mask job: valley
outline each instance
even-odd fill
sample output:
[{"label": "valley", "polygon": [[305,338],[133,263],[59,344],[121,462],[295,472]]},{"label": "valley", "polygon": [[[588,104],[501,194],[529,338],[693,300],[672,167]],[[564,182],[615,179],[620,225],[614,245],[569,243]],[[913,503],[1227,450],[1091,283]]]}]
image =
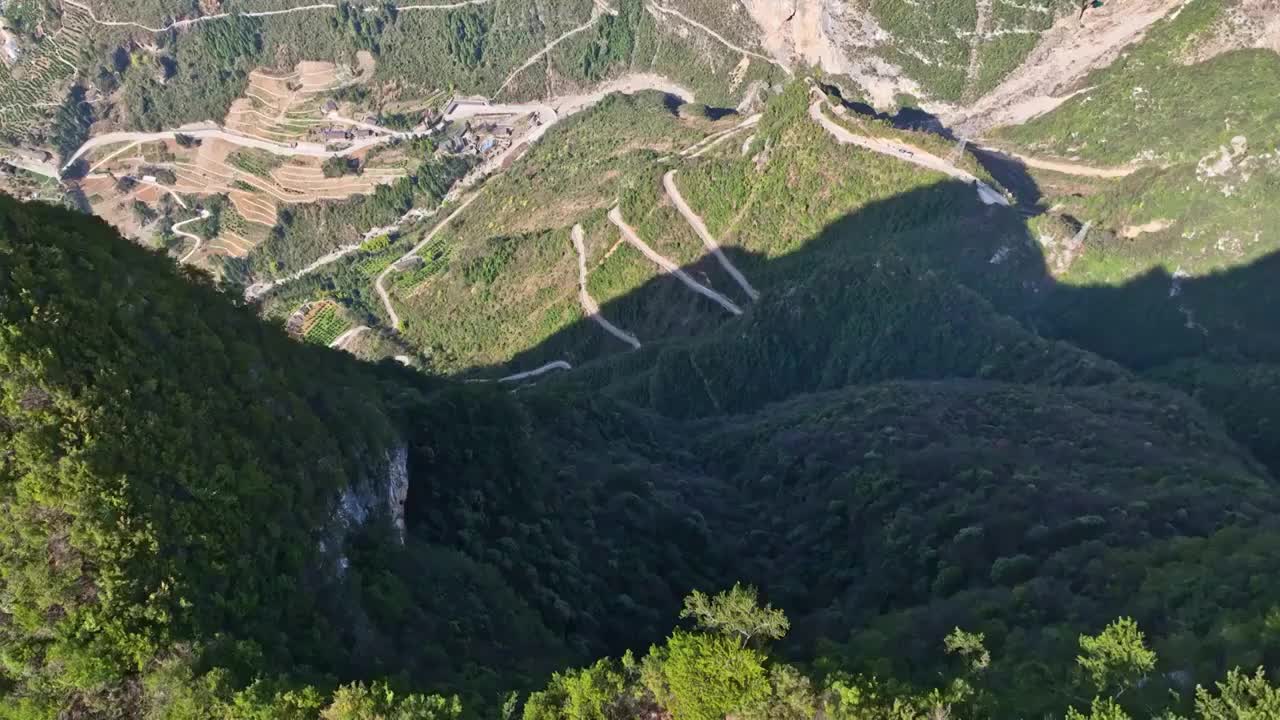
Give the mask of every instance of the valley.
[{"label": "valley", "polygon": [[422,4],[269,0],[9,0],[0,7],[0,719],[181,718],[636,720],[909,720],[1004,717],[1245,720],[1273,718],[1279,665],[1275,432],[1280,419],[1280,234],[1280,63],[1270,0],[946,0],[475,0]]}]

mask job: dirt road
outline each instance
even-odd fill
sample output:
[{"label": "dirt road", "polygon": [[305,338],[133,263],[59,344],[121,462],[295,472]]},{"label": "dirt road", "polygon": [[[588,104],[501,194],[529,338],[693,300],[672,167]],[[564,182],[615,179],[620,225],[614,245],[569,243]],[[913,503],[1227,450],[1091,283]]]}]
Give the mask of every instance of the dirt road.
[{"label": "dirt road", "polygon": [[988,205],[1010,206],[1010,201],[1005,196],[973,175],[926,151],[896,140],[856,135],[821,112],[826,100],[819,98],[810,107],[810,116],[841,144],[851,144],[935,171],[973,185],[981,202]]},{"label": "dirt road", "polygon": [[346,343],[363,333],[372,329],[368,326],[362,325],[343,332],[328,345],[329,348],[336,349],[345,350]]},{"label": "dirt road", "polygon": [[983,150],[1012,158],[1028,167],[1051,171],[1074,176],[1104,178],[1116,178],[1127,177],[1143,167],[1139,165],[1132,165],[1117,167],[1097,167],[1068,161],[1052,160],[1033,157],[1014,152],[981,145],[976,145]]},{"label": "dirt road", "polygon": [[181,228],[186,225],[203,220],[209,217],[210,213],[206,210],[202,210],[199,216],[173,225],[171,229],[174,234],[181,237],[185,237],[195,241],[195,245],[185,254],[179,259],[179,263],[185,263],[199,250],[203,243],[203,239],[197,235],[183,231]]},{"label": "dirt road", "polygon": [[757,126],[763,114],[754,114],[736,126],[710,135],[679,153],[683,157],[696,158],[700,157],[742,130]]},{"label": "dirt road", "polygon": [[433,241],[440,231],[447,227],[451,221],[467,208],[479,195],[474,193],[464,201],[449,215],[439,223],[417,244],[379,274],[375,282],[375,288],[391,321],[391,329],[398,331],[400,326],[400,319],[394,308],[389,295],[384,286],[385,278],[396,270],[398,264],[414,256],[423,248]]},{"label": "dirt road", "polygon": [[672,261],[658,253],[640,238],[634,229],[627,224],[621,214],[620,207],[614,207],[608,214],[609,220],[622,232],[623,236],[629,243],[666,272],[673,275],[692,290],[712,300],[734,315],[742,315],[742,310],[727,297],[699,283]]},{"label": "dirt road", "polygon": [[683,22],[700,30],[735,52],[755,58],[771,64],[781,69],[786,75],[790,76],[794,73],[789,67],[768,56],[743,48],[731,42],[714,30],[674,9],[665,7],[655,1],[649,7],[662,14],[677,18]]},{"label": "dirt road", "polygon": [[503,104],[491,104],[483,98],[469,98],[456,101],[450,105],[446,119],[453,120],[492,114],[523,115],[538,112],[539,124],[523,136],[514,139],[508,148],[475,168],[452,188],[447,199],[456,200],[465,191],[503,167],[538,141],[558,123],[571,116],[595,106],[610,94],[619,93],[628,95],[651,90],[662,92],[679,98],[685,102],[694,102],[694,93],[663,76],[650,73],[633,73],[606,83],[587,93],[562,96],[542,102]]},{"label": "dirt road", "polygon": [[666,193],[682,216],[703,242],[704,246],[712,253],[720,264],[749,297],[753,301],[759,300],[759,294],[724,253],[717,240],[712,236],[701,217],[691,209],[683,197],[674,179],[677,171],[671,170],[664,175],[663,182]]},{"label": "dirt road", "polygon": [[558,370],[571,371],[572,367],[568,362],[562,361],[554,361],[536,369],[504,377],[497,380],[497,382],[504,383],[515,382],[533,377],[536,377],[551,371]]},{"label": "dirt road", "polygon": [[604,318],[597,303],[590,295],[587,289],[587,280],[586,253],[584,241],[584,232],[581,225],[575,225],[571,232],[571,239],[577,254],[579,273],[579,300],[584,313],[606,331],[623,342],[628,344],[637,350],[641,348],[641,344],[635,336],[622,330]]},{"label": "dirt road", "polygon": [[358,250],[362,246],[358,244],[350,244],[341,247],[315,261],[311,264],[296,273],[274,281],[256,283],[246,288],[245,293],[246,300],[253,301],[272,289],[296,280],[340,259],[345,256]]},{"label": "dirt road", "polygon": [[266,140],[228,131],[210,122],[201,122],[182,126],[173,130],[154,132],[131,132],[125,131],[106,133],[89,139],[66,161],[62,168],[63,173],[85,153],[99,146],[125,142],[140,143],[174,139],[179,134],[202,139],[215,138],[236,145],[263,150],[273,154],[287,157],[304,156],[320,158],[343,157],[391,141],[393,136],[374,136],[352,142],[349,147],[335,151],[327,150],[325,146],[317,143],[285,143]]},{"label": "dirt road", "polygon": [[[201,23],[233,17],[233,13],[221,13],[206,15],[200,17],[174,21],[163,27],[157,28],[133,21],[100,20],[95,15],[92,8],[75,0],[62,0],[67,4],[85,11],[93,23],[106,27],[130,27],[157,34],[193,26]],[[234,13],[246,17],[262,18],[318,10],[335,10],[339,5],[331,3],[317,3],[308,5],[278,10]],[[427,10],[440,10],[455,9],[473,5],[487,4],[493,0],[466,0],[459,2],[440,4],[413,4],[396,6],[396,11]],[[365,12],[371,12],[375,9],[371,6],[365,8]]]},{"label": "dirt road", "polygon": [[593,7],[592,14],[589,21],[563,34],[549,43],[543,48],[528,59],[511,73],[494,93],[495,97],[501,95],[506,88],[524,71],[532,66],[549,53],[562,42],[595,26],[600,17],[606,14],[617,15],[612,9],[597,2]]}]

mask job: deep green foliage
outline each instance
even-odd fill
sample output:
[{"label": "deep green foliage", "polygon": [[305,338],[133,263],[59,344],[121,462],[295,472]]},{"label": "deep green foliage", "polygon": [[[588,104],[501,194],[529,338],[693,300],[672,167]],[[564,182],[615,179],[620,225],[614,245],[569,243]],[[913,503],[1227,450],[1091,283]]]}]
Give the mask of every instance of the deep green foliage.
[{"label": "deep green foliage", "polygon": [[263,58],[262,23],[258,19],[238,15],[225,21],[204,24],[178,42],[175,35],[167,36],[167,52],[157,55],[134,53],[135,60],[126,73],[123,88],[123,104],[127,111],[128,124],[138,129],[156,131],[191,122],[223,119],[234,99],[242,95],[248,83],[248,73]]},{"label": "deep green foliage", "polygon": [[[307,571],[324,563],[316,539],[336,531],[331,506],[342,489],[358,484],[397,438],[378,400],[380,381],[348,362],[297,346],[276,329],[260,325],[247,309],[235,307],[197,277],[179,278],[167,258],[123,243],[102,222],[0,197],[0,287],[4,288],[0,337],[3,445],[11,449],[0,466],[7,621],[0,630],[11,665],[6,673],[39,694],[62,688],[88,693],[144,665],[171,643],[221,634],[256,642],[266,657],[303,656],[329,644],[323,635],[281,646],[281,629],[325,626],[314,614],[321,580]],[[332,435],[340,406],[342,422],[356,422],[360,429]],[[298,362],[315,363],[307,374],[291,377],[285,369]],[[183,419],[202,417],[203,431]],[[241,400],[256,397],[251,412]]]},{"label": "deep green foliage", "polygon": [[598,82],[606,77],[613,68],[627,65],[631,62],[636,43],[636,39],[645,18],[645,12],[642,0],[621,0],[619,16],[607,15],[600,20],[595,31],[594,41],[582,49],[579,61],[582,77],[591,82]]},{"label": "deep green foliage", "polygon": [[1081,635],[1080,643],[1082,654],[1076,660],[1099,691],[1110,690],[1121,692],[1132,687],[1154,669],[1156,655],[1145,646],[1143,635],[1132,618],[1120,618],[1106,627],[1103,632],[1096,636]]},{"label": "deep green foliage", "polygon": [[473,70],[478,67],[483,60],[490,27],[489,11],[482,7],[476,8],[469,7],[448,12],[442,39],[447,46],[452,59],[464,68]]},{"label": "deep green foliage", "polygon": [[[455,179],[461,176],[470,166],[466,159],[447,156],[440,159],[428,159],[412,174],[387,185],[379,185],[371,195],[355,197],[345,201],[328,201],[283,209],[280,215],[281,221],[266,242],[256,248],[248,259],[258,276],[286,275],[303,267],[340,246],[357,241],[370,228],[387,226],[396,222],[410,207],[431,208],[442,199]],[[362,279],[357,284],[366,285]]]},{"label": "deep green foliage", "polygon": [[341,177],[350,174],[359,174],[360,169],[360,162],[354,158],[334,156],[325,160],[322,164],[322,172],[324,177],[329,178]]},{"label": "deep green foliage", "polygon": [[93,109],[85,100],[85,90],[76,84],[69,91],[67,97],[55,116],[52,143],[57,150],[60,157],[69,157],[88,139],[90,126],[93,121]]},{"label": "deep green foliage", "polygon": [[641,669],[646,687],[654,696],[658,704],[668,710],[674,720],[720,720],[729,715],[735,715],[766,702],[769,696],[769,685],[764,665],[764,655],[754,649],[742,647],[736,638],[720,635],[697,634],[677,631],[664,646],[651,648]]}]

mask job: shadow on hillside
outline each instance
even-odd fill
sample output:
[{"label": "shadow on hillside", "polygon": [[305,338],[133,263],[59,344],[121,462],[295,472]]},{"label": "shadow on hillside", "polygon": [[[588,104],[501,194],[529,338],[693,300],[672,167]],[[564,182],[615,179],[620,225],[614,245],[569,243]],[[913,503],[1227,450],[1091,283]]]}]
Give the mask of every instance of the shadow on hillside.
[{"label": "shadow on hillside", "polygon": [[[770,260],[736,247],[725,251],[763,297],[753,304],[711,257],[705,256],[685,270],[746,310],[739,318],[667,275],[659,275],[602,307],[603,316],[640,339],[644,347],[635,352],[587,318],[571,325],[501,366],[477,368],[467,376],[493,378],[567,359],[576,371],[542,376],[537,384],[585,383],[633,403],[676,416],[693,417],[749,411],[796,394],[896,379],[974,378],[1067,385],[1106,382],[1116,376],[1064,369],[1064,356],[1080,351],[1062,344],[1038,360],[1000,374],[1012,346],[1063,340],[1140,374],[1187,358],[1227,363],[1280,362],[1280,327],[1272,310],[1280,300],[1280,253],[1230,271],[1199,278],[1176,278],[1158,268],[1119,286],[1078,287],[1057,282],[1048,270],[1044,253],[1018,209],[980,205],[969,185],[947,181],[879,202],[831,223],[792,254]],[[672,414],[656,388],[707,371],[730,372],[741,387],[709,402],[679,399],[690,406]],[[1085,253],[1099,250],[1086,240]]]},{"label": "shadow on hillside", "polygon": [[[641,607],[671,606],[679,595],[668,569],[679,566],[756,583],[798,618],[788,645],[804,656],[821,655],[820,638],[841,642],[861,619],[917,603],[930,624],[908,656],[927,659],[946,630],[973,619],[962,606],[975,596],[933,601],[930,565],[881,567],[879,532],[861,532],[898,506],[943,515],[960,506],[944,495],[980,485],[992,517],[1006,519],[1054,505],[1049,515],[1092,517],[1115,497],[1104,489],[1156,488],[1183,457],[1143,455],[1142,432],[1168,432],[1166,452],[1217,433],[1181,395],[1124,385],[1113,396],[1130,400],[1105,409],[1116,423],[1100,426],[1092,413],[1075,415],[1053,398],[1112,395],[1088,390],[1184,359],[1275,361],[1280,358],[1280,334],[1267,308],[1275,307],[1280,254],[1219,276],[1179,280],[1158,269],[1117,287],[1073,287],[1052,278],[1043,252],[1017,209],[981,205],[970,186],[949,180],[878,202],[829,224],[791,254],[770,259],[734,247],[727,253],[762,296],[751,303],[713,259],[702,257],[685,271],[745,308],[739,317],[662,274],[602,306],[602,315],[642,340],[637,352],[584,318],[499,367],[477,368],[474,375],[493,378],[568,359],[575,370],[550,374],[518,388],[533,422],[571,448],[553,464],[557,472],[597,483],[601,505],[627,502],[632,495],[611,479],[620,474],[650,489],[682,488],[671,504],[695,513],[725,513],[707,524],[731,534],[714,557],[658,521],[623,527],[577,516],[573,481],[553,491],[566,505],[532,511],[540,519],[583,529],[584,538],[611,537],[638,557],[663,557],[664,573],[620,575],[597,596],[631,603],[637,583],[655,596]],[[890,446],[908,435],[916,446],[907,475],[916,478],[883,501],[841,527],[837,487],[871,478],[882,457],[864,437]],[[1035,585],[1045,617],[1064,618],[1094,597],[1056,577]],[[913,404],[894,390],[867,401],[864,393],[819,393],[894,380],[962,380],[917,389]],[[1228,431],[1258,458],[1266,459],[1270,435],[1253,435],[1227,418]],[[1179,530],[1169,523],[1172,509],[1153,514],[1152,533],[1202,536],[1219,526]],[[412,529],[434,504],[411,482],[408,521]],[[463,463],[479,476],[518,477],[514,469],[491,470],[480,452]],[[1192,509],[1188,523],[1209,517],[1205,502],[1187,499],[1168,505]],[[619,646],[658,637],[655,623],[628,636],[618,633]],[[974,587],[985,587],[995,553],[975,566]],[[1076,568],[1099,543],[1080,543],[1081,551],[1056,567]],[[1096,477],[1103,456],[1127,458],[1110,476]],[[990,526],[1018,553],[1026,535]],[[642,471],[628,452],[633,442],[647,447]],[[1021,435],[1007,423],[1033,424],[1041,434]],[[1183,474],[1187,487],[1199,487],[1201,468]],[[1143,514],[1147,499],[1115,510]],[[969,471],[976,467],[995,470],[985,481]],[[904,535],[897,543],[938,543]],[[1057,483],[1077,473],[1083,485]],[[704,494],[702,501],[688,501],[690,488]],[[944,521],[964,526],[963,513]],[[774,402],[773,413],[750,414]],[[956,399],[955,390],[982,388]]]},{"label": "shadow on hillside", "polygon": [[[966,143],[963,149],[1002,186],[1012,193],[1024,214],[1033,215],[1043,212],[1039,205],[1043,195],[1036,181],[1026,170],[1025,166],[1015,158]],[[922,109],[914,107],[902,107],[894,114],[880,112],[867,103],[845,99],[840,88],[834,85],[820,83],[820,88],[828,97],[836,99],[849,111],[858,115],[890,124],[895,129],[933,134],[958,145],[962,140],[937,116]]]}]

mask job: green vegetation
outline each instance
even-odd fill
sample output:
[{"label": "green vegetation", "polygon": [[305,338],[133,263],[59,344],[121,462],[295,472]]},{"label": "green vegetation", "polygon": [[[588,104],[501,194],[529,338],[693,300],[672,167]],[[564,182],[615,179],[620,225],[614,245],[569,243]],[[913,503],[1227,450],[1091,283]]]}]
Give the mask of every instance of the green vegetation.
[{"label": "green vegetation", "polygon": [[73,86],[69,92],[66,99],[55,116],[52,142],[60,157],[68,158],[88,139],[90,127],[93,121],[93,109],[85,100],[85,90],[79,86]]},{"label": "green vegetation", "polygon": [[413,173],[392,183],[378,186],[372,194],[341,201],[329,201],[280,209],[280,222],[266,242],[256,248],[248,259],[254,272],[258,277],[284,275],[306,266],[318,258],[360,237],[370,228],[387,226],[394,223],[411,208],[432,208],[442,199],[457,177],[461,177],[469,167],[467,159],[446,156],[439,159],[425,159]]},{"label": "green vegetation", "polygon": [[248,84],[248,74],[263,58],[262,22],[255,18],[236,16],[224,21],[202,24],[193,32],[183,35],[181,41],[170,35],[163,54],[135,53],[124,78],[121,101],[127,112],[127,123],[137,129],[155,131],[187,123],[208,120],[220,121],[226,114],[232,101],[243,94]]},{"label": "green vegetation", "polygon": [[[697,140],[698,129],[678,119],[655,93],[627,97],[606,98],[595,110],[559,124],[519,162],[518,169],[490,180],[478,200],[433,241],[426,265],[390,278],[398,290],[392,294],[406,320],[403,332],[406,341],[429,357],[436,371],[451,372],[508,361],[515,354],[574,326],[582,317],[576,294],[577,263],[569,239],[569,230],[576,222],[589,222],[593,237],[604,243],[604,210],[612,206],[630,173],[647,167],[657,155]],[[580,326],[559,347],[545,349],[546,362],[566,354],[575,359],[594,356],[607,345],[597,332]],[[665,312],[682,320],[686,318],[685,305]],[[656,275],[656,269],[645,261],[648,279]],[[431,260],[444,259],[447,250],[447,266]],[[689,248],[700,247],[695,238]]]},{"label": "green vegetation", "polygon": [[[365,716],[494,717],[502,706],[523,717],[813,718],[917,717],[943,710],[957,717],[1018,717],[1070,712],[1142,717],[1164,707],[1189,718],[1272,700],[1268,676],[1229,675],[1219,690],[1192,691],[1235,667],[1275,666],[1275,499],[1269,474],[1196,402],[1078,348],[1044,339],[1001,311],[1026,290],[1021,260],[1008,259],[996,283],[989,257],[1012,233],[962,186],[940,182],[887,198],[857,191],[853,215],[755,269],[765,295],[746,313],[705,334],[651,344],[513,394],[507,388],[443,382],[387,364],[372,366],[285,337],[166,259],[121,241],[98,220],[0,200],[0,287],[15,288],[0,304],[0,430],[9,449],[0,466],[0,563],[9,619],[3,626],[5,707],[48,718],[69,707],[138,716],[232,707],[272,717]],[[565,301],[542,295],[534,320],[575,307],[576,266],[563,227],[584,222],[595,261],[609,250],[599,212],[619,189],[654,181],[645,161],[684,126],[670,114],[645,116],[642,99],[622,99],[561,129],[501,182],[522,190],[488,199],[526,224],[468,212],[425,255],[450,261],[429,283],[449,278],[491,306],[526,269],[564,268]],[[825,157],[787,97],[761,126],[773,156],[749,183]],[[400,452],[409,473],[402,532],[386,502],[388,466]],[[597,204],[582,215],[520,204],[536,190]],[[569,340],[599,358],[579,323],[561,321],[546,346]],[[381,256],[414,238],[373,238],[357,256]],[[657,147],[635,150],[636,137],[598,131],[625,120]],[[656,280],[626,293],[642,304],[662,295]],[[689,595],[690,588],[729,588],[739,578],[762,589]],[[575,166],[561,154],[586,152],[574,128],[600,143]],[[603,188],[597,158],[625,171]],[[548,183],[552,168],[570,168],[579,182]],[[697,626],[669,630],[678,613]],[[859,173],[884,173],[863,159]]]},{"label": "green vegetation", "polygon": [[948,100],[959,100],[964,93],[970,43],[957,34],[972,33],[976,27],[977,15],[975,0],[943,0],[926,4],[913,3],[906,0],[874,0],[869,4],[878,23],[894,38],[887,51],[890,60],[901,67],[932,96]]},{"label": "green vegetation", "polygon": [[271,172],[285,163],[286,157],[262,150],[250,148],[240,148],[230,153],[226,159],[227,164],[253,175],[264,178],[269,178]]},{"label": "green vegetation", "polygon": [[304,334],[304,339],[308,342],[327,347],[350,326],[350,322],[342,316],[337,306],[333,304],[327,304],[310,322],[310,326]]},{"label": "green vegetation", "polygon": [[322,165],[322,172],[325,178],[331,178],[342,177],[351,174],[360,174],[361,168],[360,161],[354,158],[335,156],[326,159]]},{"label": "green vegetation", "polygon": [[447,14],[440,39],[447,48],[450,55],[454,62],[469,70],[475,70],[485,58],[485,47],[490,28],[490,18],[485,9],[465,8],[458,10],[450,10]]},{"label": "green vegetation", "polygon": [[[1199,62],[1187,63],[1228,6],[1219,0],[1195,0],[1175,16],[1155,24],[1144,41],[1107,68],[1093,73],[1086,81],[1091,89],[1025,125],[1002,129],[998,135],[1037,154],[1075,156],[1100,165],[1139,164],[1146,168],[1079,198],[1066,198],[1064,211],[1113,231],[1095,233],[1086,251],[1070,268],[1065,279],[1078,284],[1114,284],[1134,279],[1158,266],[1195,276],[1255,262],[1280,247],[1271,229],[1280,221],[1280,211],[1271,199],[1280,180],[1280,166],[1270,159],[1280,139],[1280,116],[1272,100],[1280,90],[1280,55],[1266,50],[1233,50]],[[1122,230],[1150,225],[1156,229],[1140,234],[1124,237]],[[1222,98],[1216,102],[1188,102],[1188,98]]]},{"label": "green vegetation", "polygon": [[[1280,55],[1264,50],[1237,50],[1189,66],[1181,61],[1200,33],[1209,28],[1224,10],[1222,0],[1195,0],[1173,19],[1157,22],[1143,42],[1108,68],[1095,72],[1086,82],[1093,89],[1068,101],[1055,111],[1022,125],[1002,130],[1003,137],[1060,155],[1075,155],[1100,164],[1121,164],[1137,159],[1173,163],[1193,163],[1239,134],[1261,145],[1273,145],[1277,138],[1277,110],[1271,101],[1280,85]],[[1216,97],[1221,94],[1221,102],[1187,102],[1188,98]]]}]

